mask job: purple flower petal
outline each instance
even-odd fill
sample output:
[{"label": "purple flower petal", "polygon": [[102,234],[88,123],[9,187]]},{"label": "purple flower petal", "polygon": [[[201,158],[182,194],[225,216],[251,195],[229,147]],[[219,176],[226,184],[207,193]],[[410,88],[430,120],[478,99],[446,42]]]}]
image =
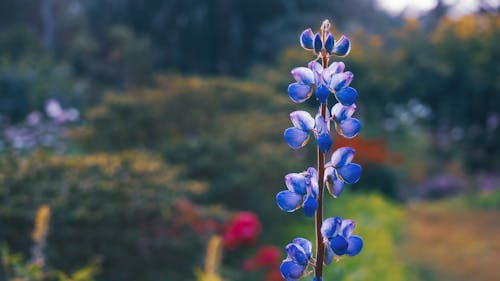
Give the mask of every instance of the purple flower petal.
[{"label": "purple flower petal", "polygon": [[336,255],[343,255],[347,252],[348,246],[348,241],[344,237],[340,235],[337,235],[331,239],[330,242],[330,246]]},{"label": "purple flower petal", "polygon": [[301,103],[307,100],[313,93],[313,89],[311,86],[298,83],[293,83],[288,86],[288,93],[293,102],[297,103]]},{"label": "purple flower petal", "polygon": [[348,241],[348,245],[347,254],[350,256],[354,256],[358,254],[362,250],[363,246],[363,242],[362,238],[356,235],[353,235],[349,237]]},{"label": "purple flower petal", "polygon": [[314,49],[315,53],[319,54],[320,53],[323,46],[323,41],[322,43],[321,37],[319,33],[316,33],[314,40]]},{"label": "purple flower petal", "polygon": [[359,132],[361,128],[361,123],[358,119],[354,118],[348,118],[339,123],[340,130],[342,135],[347,138],[352,138],[356,136]]},{"label": "purple flower petal", "polygon": [[334,36],[332,34],[328,34],[325,41],[325,48],[326,52],[331,53],[333,51],[334,47]]},{"label": "purple flower petal", "polygon": [[316,169],[312,167],[311,167],[307,169],[307,173],[309,174],[309,183],[311,190],[312,195],[316,198],[319,192],[318,179],[318,173]]},{"label": "purple flower petal", "polygon": [[335,95],[337,99],[342,105],[346,106],[350,106],[355,103],[356,99],[357,99],[358,95],[357,91],[355,89],[351,87],[347,87],[340,90],[335,93]]},{"label": "purple flower petal", "polygon": [[279,192],[276,196],[276,201],[280,209],[287,212],[292,212],[300,208],[301,202],[302,204],[303,196],[301,195],[287,190]]},{"label": "purple flower petal", "polygon": [[330,94],[331,93],[329,88],[324,85],[322,85],[318,87],[315,92],[316,96],[316,97],[320,103],[326,103],[328,98]]},{"label": "purple flower petal", "polygon": [[314,215],[318,206],[318,203],[311,193],[305,196],[305,198],[302,207],[306,215],[306,216],[310,217]]},{"label": "purple flower petal", "polygon": [[325,262],[324,260],[325,265],[329,265],[333,261],[334,255],[334,253],[329,244],[330,243],[325,243]]},{"label": "purple flower petal", "polygon": [[300,43],[303,48],[308,50],[312,50],[313,48],[314,35],[313,31],[310,28],[303,31],[300,37]]},{"label": "purple flower petal", "polygon": [[305,146],[307,143],[309,139],[309,133],[300,129],[293,127],[289,128],[287,128],[284,133],[284,138],[287,143],[291,148],[296,150],[301,148]]},{"label": "purple flower petal", "polygon": [[330,135],[326,133],[324,133],[319,136],[317,140],[318,146],[322,152],[326,154],[330,149],[333,143],[333,141]]},{"label": "purple flower petal", "polygon": [[319,134],[323,134],[331,132],[330,131],[330,116],[328,111],[327,109],[326,116],[327,119],[323,118],[321,114],[319,113],[316,115],[315,120],[316,127],[315,128]]},{"label": "purple flower petal", "polygon": [[285,176],[284,180],[288,190],[292,191],[292,192],[304,195],[306,194],[306,178],[304,175],[297,173],[290,173]]},{"label": "purple flower petal", "polygon": [[321,75],[323,71],[323,68],[321,64],[314,60],[308,63],[308,67],[314,73],[315,81],[317,86],[320,86],[321,79]]},{"label": "purple flower petal", "polygon": [[315,124],[315,121],[309,113],[305,111],[299,110],[300,111],[295,111],[290,113],[290,118],[294,126],[295,127],[302,130],[306,131],[310,131],[314,128]]},{"label": "purple flower petal", "polygon": [[332,154],[330,163],[333,167],[338,168],[346,165],[351,162],[354,156],[355,152],[354,148],[348,147],[341,147],[343,148],[339,148]]},{"label": "purple flower petal", "polygon": [[340,180],[337,177],[333,167],[330,167],[325,170],[325,176],[328,171],[328,177],[326,181],[327,183],[327,188],[330,194],[335,198],[337,198],[342,192],[344,188],[344,183]]},{"label": "purple flower petal", "polygon": [[340,39],[335,42],[335,45],[332,52],[338,56],[347,56],[350,51],[350,42],[349,38],[343,35],[342,35]]},{"label": "purple flower petal", "polygon": [[350,163],[345,166],[341,167],[336,170],[337,171],[337,175],[339,178],[341,180],[348,184],[353,184],[359,181],[362,171],[362,169],[360,165],[354,163]]},{"label": "purple flower petal", "polygon": [[280,267],[280,271],[283,277],[286,281],[295,281],[299,279],[303,274],[306,267],[306,266],[298,264],[293,261],[289,260],[284,260]]},{"label": "purple flower petal", "polygon": [[314,74],[312,70],[308,68],[304,67],[297,67],[293,69],[292,69],[291,73],[294,78],[297,82],[302,84],[309,85],[314,84]]}]

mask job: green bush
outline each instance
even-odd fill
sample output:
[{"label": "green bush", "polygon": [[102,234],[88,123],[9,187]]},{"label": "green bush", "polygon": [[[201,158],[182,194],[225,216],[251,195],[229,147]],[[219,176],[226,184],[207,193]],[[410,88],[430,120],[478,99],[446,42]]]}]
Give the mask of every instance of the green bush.
[{"label": "green bush", "polygon": [[28,254],[31,246],[30,235],[36,210],[41,204],[48,204],[52,210],[51,224],[48,238],[47,264],[67,272],[72,272],[84,266],[90,261],[97,259],[101,261],[103,270],[99,280],[178,280],[192,274],[192,264],[202,259],[197,250],[203,237],[192,231],[187,220],[174,207],[175,200],[202,190],[204,185],[199,182],[187,182],[178,180],[179,167],[165,164],[157,157],[139,151],[127,151],[111,155],[99,153],[82,156],[66,156],[52,155],[40,152],[22,158],[11,155],[3,155],[0,159],[0,241],[6,242],[14,251]]}]

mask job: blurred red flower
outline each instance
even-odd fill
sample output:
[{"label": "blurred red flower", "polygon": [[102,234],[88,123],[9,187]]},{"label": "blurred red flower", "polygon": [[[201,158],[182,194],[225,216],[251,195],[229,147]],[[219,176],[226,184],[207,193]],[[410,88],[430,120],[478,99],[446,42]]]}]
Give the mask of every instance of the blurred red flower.
[{"label": "blurred red flower", "polygon": [[231,221],[226,225],[225,231],[223,235],[224,245],[227,249],[233,249],[239,246],[244,245],[249,245],[253,244],[256,240],[262,229],[261,223],[258,218],[254,213],[250,212],[237,212],[233,217]]},{"label": "blurred red flower", "polygon": [[243,269],[247,271],[264,268],[268,268],[270,269],[275,268],[279,268],[281,260],[281,253],[279,248],[275,246],[262,246],[257,252],[254,257],[251,258],[244,261],[243,265]]}]

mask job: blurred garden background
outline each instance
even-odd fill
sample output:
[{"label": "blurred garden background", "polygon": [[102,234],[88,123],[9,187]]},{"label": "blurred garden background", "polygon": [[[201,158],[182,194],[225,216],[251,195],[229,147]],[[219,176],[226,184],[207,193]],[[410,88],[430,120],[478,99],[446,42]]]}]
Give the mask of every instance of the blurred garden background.
[{"label": "blurred garden background", "polygon": [[285,256],[283,246],[295,236],[313,237],[313,219],[280,211],[275,202],[275,194],[284,188],[283,175],[315,164],[314,146],[294,153],[283,140],[283,130],[290,125],[288,113],[299,108],[288,99],[286,87],[293,80],[289,71],[314,59],[299,46],[298,36],[308,26],[316,30],[325,18],[333,22],[335,36],[350,36],[353,48],[344,63],[356,75],[352,85],[359,91],[358,114],[364,125],[361,136],[354,140],[335,138],[335,147],[348,145],[356,148],[356,160],[365,170],[358,185],[347,187],[340,199],[326,199],[325,215],[352,218],[359,224],[356,232],[365,238],[365,248],[359,256],[335,263],[327,269],[325,280],[407,280],[500,281],[500,0],[328,0],[147,0],[1,0],[0,9],[0,281],[166,281],[189,280],[219,281],[282,280],[277,269]]}]

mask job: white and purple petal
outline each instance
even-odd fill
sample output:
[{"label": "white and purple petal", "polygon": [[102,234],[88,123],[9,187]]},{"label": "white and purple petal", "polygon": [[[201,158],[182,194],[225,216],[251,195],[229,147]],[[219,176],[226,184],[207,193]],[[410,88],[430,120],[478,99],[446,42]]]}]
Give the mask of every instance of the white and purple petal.
[{"label": "white and purple petal", "polygon": [[303,175],[299,173],[288,173],[284,178],[285,183],[288,189],[289,190],[295,193],[301,194],[304,195],[306,194],[306,177]]},{"label": "white and purple petal", "polygon": [[347,138],[354,138],[359,132],[361,128],[361,123],[358,119],[354,118],[347,118],[339,123],[340,131],[342,135],[343,136]]},{"label": "white and purple petal", "polygon": [[337,171],[337,175],[339,179],[348,184],[353,184],[359,181],[362,171],[362,169],[360,165],[354,163],[350,163],[345,166],[341,167],[336,170]]},{"label": "white and purple petal", "polygon": [[353,220],[349,219],[346,219],[342,221],[341,230],[341,235],[347,238],[350,237],[353,232],[355,227],[355,223]]},{"label": "white and purple petal", "polygon": [[354,157],[355,151],[353,148],[349,147],[342,147],[335,150],[336,151],[332,154],[330,163],[334,168],[338,168],[346,165],[350,163]]},{"label": "white and purple petal", "polygon": [[321,64],[314,60],[308,63],[308,67],[314,74],[315,82],[317,86],[320,86],[321,84],[321,76],[323,72],[323,68]]},{"label": "white and purple petal", "polygon": [[319,193],[318,178],[318,173],[316,169],[312,167],[311,167],[307,169],[307,173],[309,174],[309,186],[311,190],[312,195],[316,198],[317,197]]},{"label": "white and purple petal", "polygon": [[329,239],[335,236],[340,229],[342,223],[342,219],[338,217],[331,217],[323,221],[321,229],[321,232],[324,239]]},{"label": "white and purple petal", "polygon": [[304,238],[299,237],[292,240],[292,243],[295,243],[301,246],[304,250],[308,259],[312,256],[312,243],[308,240]]},{"label": "white and purple petal", "polygon": [[333,261],[334,255],[334,253],[330,246],[330,243],[328,242],[326,243],[325,244],[325,262],[324,260],[325,265],[329,265]]},{"label": "white and purple petal", "polygon": [[356,102],[358,95],[357,91],[353,88],[351,87],[347,87],[342,89],[341,89],[335,93],[335,95],[337,99],[342,105],[346,106],[350,106]]},{"label": "white and purple petal", "polygon": [[332,107],[331,112],[332,116],[339,122],[344,120],[347,118],[351,117],[354,113],[356,109],[356,105],[354,103],[350,106],[345,106],[340,103],[337,103]]},{"label": "white and purple petal", "polygon": [[299,264],[303,265],[307,264],[308,260],[307,254],[303,248],[300,244],[293,243],[289,243],[285,248],[287,252],[289,258]]},{"label": "white and purple petal", "polygon": [[307,85],[310,85],[315,83],[315,79],[314,74],[312,70],[306,67],[297,67],[293,69],[292,68],[291,73],[295,80],[299,83]]},{"label": "white and purple petal", "polygon": [[348,244],[347,255],[352,256],[359,254],[363,247],[363,242],[362,238],[356,235],[353,235],[348,238]]},{"label": "white and purple petal", "polygon": [[296,82],[297,83],[293,83],[288,86],[288,94],[292,101],[296,103],[301,103],[305,101],[310,98],[313,93],[313,89],[314,88],[309,85],[307,85]]},{"label": "white and purple petal", "polygon": [[[327,169],[329,174],[328,177],[327,184],[327,188],[330,194],[335,198],[337,198],[342,192],[344,188],[344,183],[340,180],[337,177],[333,167],[330,167],[325,170],[325,175],[327,171]],[[329,169],[331,169],[331,172],[328,170]]]},{"label": "white and purple petal", "polygon": [[277,204],[281,210],[288,212],[292,212],[300,208],[303,198],[303,196],[297,193],[292,192],[288,190],[286,190],[279,192],[276,196],[276,200]]},{"label": "white and purple petal", "polygon": [[353,73],[349,71],[345,71],[347,72],[344,72],[332,75],[332,77],[330,82],[329,87],[335,91],[338,91],[344,88],[349,86],[352,81],[354,77]]},{"label": "white and purple petal", "polygon": [[325,116],[326,114],[326,119],[319,113],[316,115],[315,120],[315,124],[316,124],[315,128],[318,133],[318,134],[322,134],[329,133],[330,131],[330,115],[327,109]]},{"label": "white and purple petal", "polygon": [[301,148],[305,146],[307,143],[309,139],[309,133],[300,129],[293,127],[289,128],[287,128],[284,132],[284,138],[287,143],[291,148],[296,150]]},{"label": "white and purple petal", "polygon": [[314,46],[313,41],[314,43],[314,35],[313,31],[310,28],[303,31],[300,37],[300,43],[303,48],[308,50],[312,50]]},{"label": "white and purple petal", "polygon": [[338,56],[344,56],[348,55],[349,52],[351,47],[349,38],[343,35],[342,35],[340,39],[335,42],[335,45],[333,49],[333,53]]},{"label": "white and purple petal", "polygon": [[290,117],[291,121],[295,128],[301,129],[301,130],[309,132],[310,131],[315,128],[315,121],[313,117],[307,112],[305,111],[299,110],[290,113]]}]

